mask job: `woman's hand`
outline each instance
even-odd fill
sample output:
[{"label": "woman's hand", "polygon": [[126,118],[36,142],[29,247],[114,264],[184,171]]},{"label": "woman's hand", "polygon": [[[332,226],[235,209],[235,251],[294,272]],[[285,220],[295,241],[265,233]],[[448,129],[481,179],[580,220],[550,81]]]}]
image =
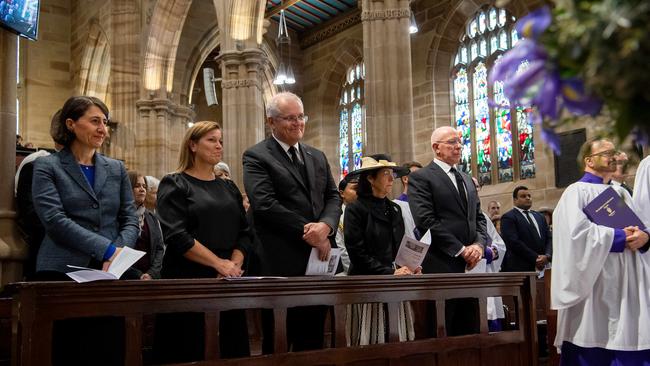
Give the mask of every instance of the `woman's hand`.
[{"label": "woman's hand", "polygon": [[112,262],[116,257],[122,249],[121,247],[117,247],[115,251],[108,261],[104,261],[102,267],[102,271],[107,272]]},{"label": "woman's hand", "polygon": [[230,260],[224,259],[220,259],[217,263],[215,268],[219,273],[221,275],[225,277],[240,277],[243,272],[237,264]]},{"label": "woman's hand", "polygon": [[409,269],[409,268],[405,266],[399,268],[394,271],[394,275],[398,276],[403,275],[410,275],[415,273]]},{"label": "woman's hand", "polygon": [[152,280],[152,278],[148,273],[144,273],[140,278],[142,280]]}]

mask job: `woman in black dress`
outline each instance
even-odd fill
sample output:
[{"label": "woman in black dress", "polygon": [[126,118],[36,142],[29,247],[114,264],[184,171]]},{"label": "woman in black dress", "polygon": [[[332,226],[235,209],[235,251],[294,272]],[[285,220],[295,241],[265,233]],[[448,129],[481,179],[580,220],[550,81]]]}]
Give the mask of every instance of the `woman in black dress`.
[{"label": "woman in black dress", "polygon": [[[363,158],[361,168],[351,173],[358,176],[357,199],[346,207],[344,222],[344,239],[350,260],[349,275],[404,275],[415,274],[407,267],[396,268],[394,261],[404,234],[404,224],[400,207],[387,197],[391,191],[394,179],[407,174],[408,170],[398,167],[387,155],[378,154]],[[348,315],[348,344],[353,345],[362,345],[384,343],[386,330],[383,304],[372,303],[351,305]],[[400,310],[400,340],[412,340],[414,335],[411,310],[407,303]],[[421,273],[420,268],[414,273]]]},{"label": "woman in black dress", "polygon": [[[239,191],[233,183],[216,177],[213,168],[220,160],[222,155],[222,130],[216,122],[196,122],[187,132],[182,142],[177,172],[163,177],[158,189],[157,210],[167,247],[163,261],[161,278],[205,278],[238,277],[243,273],[242,265],[251,245],[251,235]],[[202,313],[165,314],[158,317],[155,349],[159,362],[184,362],[204,359],[204,326]],[[241,310],[221,312],[220,321],[220,349],[222,358],[249,356],[249,348],[245,312]]]}]

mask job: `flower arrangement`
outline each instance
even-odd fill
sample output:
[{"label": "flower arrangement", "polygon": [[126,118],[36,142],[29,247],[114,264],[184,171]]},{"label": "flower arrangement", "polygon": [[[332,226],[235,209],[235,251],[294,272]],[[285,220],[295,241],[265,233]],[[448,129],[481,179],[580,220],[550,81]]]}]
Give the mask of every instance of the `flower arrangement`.
[{"label": "flower arrangement", "polygon": [[[650,2],[643,0],[554,0],[554,8],[542,7],[520,19],[515,26],[522,39],[499,60],[490,76],[490,84],[498,80],[504,82],[504,94],[516,105],[533,105],[536,111],[532,117],[534,122],[541,126],[542,136],[555,152],[559,154],[559,145],[555,130],[559,125],[572,121],[577,116],[591,115],[604,115],[613,121],[614,128],[610,133],[622,140],[632,133],[637,143],[647,145],[650,132]],[[528,61],[528,67],[522,70],[520,66],[523,61]]]}]

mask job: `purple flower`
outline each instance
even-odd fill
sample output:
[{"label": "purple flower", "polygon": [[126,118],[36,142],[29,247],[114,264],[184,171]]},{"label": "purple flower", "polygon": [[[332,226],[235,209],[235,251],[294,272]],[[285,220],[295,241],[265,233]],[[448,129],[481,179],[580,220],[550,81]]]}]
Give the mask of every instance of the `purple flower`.
[{"label": "purple flower", "polygon": [[547,29],[550,24],[552,19],[550,9],[546,6],[545,6],[530,13],[518,21],[515,26],[520,36],[527,38],[537,38]]},{"label": "purple flower", "polygon": [[558,116],[558,96],[560,92],[560,86],[561,84],[559,74],[555,71],[549,71],[547,70],[544,75],[542,86],[536,95],[532,100],[532,103],[537,106],[540,113],[544,116],[547,116],[554,121]]},{"label": "purple flower", "polygon": [[527,60],[530,62],[547,59],[547,54],[544,49],[532,40],[522,39],[512,49],[507,52],[495,63],[489,76],[489,81],[491,85],[497,80],[506,81],[516,74],[518,69],[522,62]]},{"label": "purple flower", "polygon": [[541,135],[543,139],[548,145],[551,148],[555,155],[561,155],[561,151],[559,138],[557,134],[551,129],[546,128],[542,128],[541,133]]},{"label": "purple flower", "polygon": [[535,60],[537,61],[530,62],[528,67],[524,70],[520,72],[517,72],[504,82],[504,93],[507,98],[513,101],[518,101],[522,99],[530,88],[538,84],[540,80],[544,78],[545,74],[545,60]]},{"label": "purple flower", "polygon": [[565,107],[571,112],[577,115],[583,115],[587,114],[594,116],[598,114],[602,107],[602,102],[598,99],[590,95],[586,94],[583,82],[576,78],[562,80],[561,93]]}]

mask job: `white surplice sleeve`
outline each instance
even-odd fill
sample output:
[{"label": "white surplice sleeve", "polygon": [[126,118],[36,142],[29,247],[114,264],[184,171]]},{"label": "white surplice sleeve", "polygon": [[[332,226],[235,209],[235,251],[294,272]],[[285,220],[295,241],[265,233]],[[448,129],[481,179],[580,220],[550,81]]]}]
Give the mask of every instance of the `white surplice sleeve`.
[{"label": "white surplice sleeve", "polygon": [[643,222],[647,224],[650,223],[650,156],[648,156],[642,160],[636,172],[636,176],[634,186],[634,193],[633,197],[634,203],[637,209],[636,213]]}]

